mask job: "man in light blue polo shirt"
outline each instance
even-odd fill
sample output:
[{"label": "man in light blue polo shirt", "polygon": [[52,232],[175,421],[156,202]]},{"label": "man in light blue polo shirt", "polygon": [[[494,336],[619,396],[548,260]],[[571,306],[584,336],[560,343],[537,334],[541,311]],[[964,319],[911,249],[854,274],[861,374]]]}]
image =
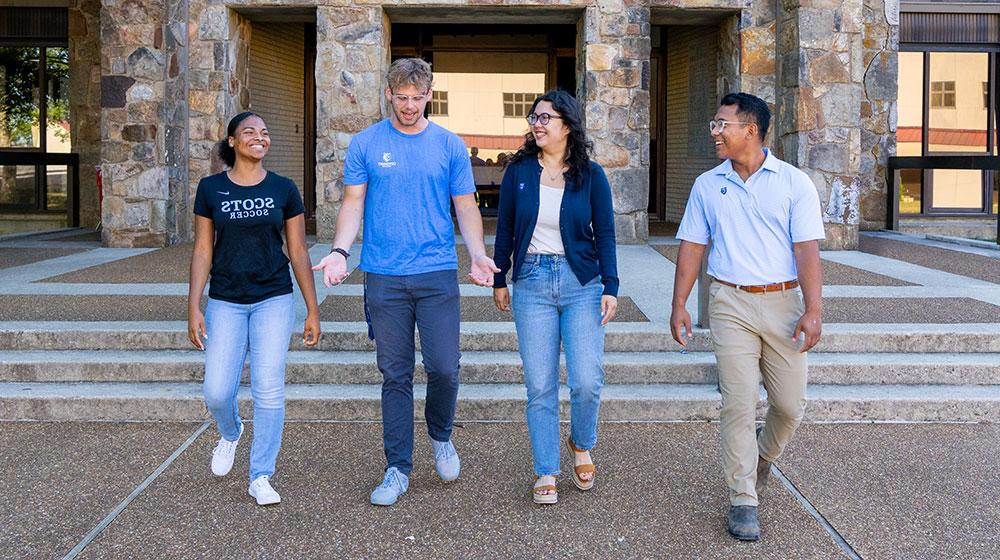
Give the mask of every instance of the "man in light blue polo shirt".
[{"label": "man in light blue polo shirt", "polygon": [[346,262],[364,216],[365,227],[360,267],[365,273],[365,311],[376,347],[377,364],[383,376],[382,394],[383,440],[387,463],[382,481],[371,494],[371,504],[389,506],[407,491],[412,462],[414,431],[413,379],[415,362],[414,326],[419,330],[423,363],[427,378],[425,418],[438,476],[447,483],[460,475],[460,461],[451,439],[459,382],[459,336],[460,304],[454,231],[450,210],[453,202],[457,221],[471,258],[470,278],[478,285],[490,286],[498,269],[485,252],[482,221],[475,198],[475,185],[464,143],[457,135],[427,120],[423,114],[431,96],[433,78],[430,65],[419,58],[394,60],[387,74],[386,101],[391,111],[389,117],[356,134],[348,147],[344,170],[344,198],[338,217],[331,253],[314,268],[323,271],[326,287],[341,283],[348,275]]},{"label": "man in light blue polo shirt", "polygon": [[[725,476],[730,490],[729,533],[739,540],[759,540],[760,533],[757,490],[766,483],[771,463],[779,457],[804,416],[807,373],[806,352],[818,342],[822,329],[821,272],[818,240],[825,238],[817,190],[806,174],[775,157],[763,144],[771,116],[766,103],[753,95],[738,93],[725,96],[713,120],[709,124],[717,155],[726,161],[696,179],[676,238],[682,240],[677,260],[670,325],[673,338],[685,347],[691,334],[691,318],[684,307],[697,276],[709,240],[708,274],[712,277],[709,306],[710,329],[718,366],[722,404],[720,428]],[[767,391],[769,406],[764,427],[755,431],[756,408],[761,378]]]}]

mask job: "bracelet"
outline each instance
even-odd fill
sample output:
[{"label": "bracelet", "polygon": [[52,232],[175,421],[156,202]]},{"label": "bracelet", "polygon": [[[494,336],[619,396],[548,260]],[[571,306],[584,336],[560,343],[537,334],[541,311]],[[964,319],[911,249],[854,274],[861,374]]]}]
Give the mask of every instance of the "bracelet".
[{"label": "bracelet", "polygon": [[350,255],[350,253],[346,250],[341,248],[335,247],[331,249],[331,254],[336,253],[341,254],[345,259],[345,260],[349,259]]}]

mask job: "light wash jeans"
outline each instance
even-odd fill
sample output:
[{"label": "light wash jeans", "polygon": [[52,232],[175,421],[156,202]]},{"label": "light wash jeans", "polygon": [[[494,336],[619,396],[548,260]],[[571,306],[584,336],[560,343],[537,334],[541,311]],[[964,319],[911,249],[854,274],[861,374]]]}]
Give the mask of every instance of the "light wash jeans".
[{"label": "light wash jeans", "polygon": [[237,393],[245,359],[249,350],[254,434],[250,457],[250,481],[264,475],[273,476],[277,456],[280,449],[284,419],[284,382],[286,357],[295,317],[293,293],[270,298],[254,304],[236,304],[209,298],[206,314],[206,361],[203,391],[207,407],[215,419],[221,436],[230,441],[236,440],[240,433],[241,420],[237,405]]},{"label": "light wash jeans", "polygon": [[604,328],[601,324],[600,303],[604,288],[598,276],[582,287],[564,256],[527,254],[513,287],[512,305],[528,398],[526,412],[536,476],[560,474],[559,379],[560,341],[565,349],[571,405],[571,435],[577,449],[588,450],[595,446],[597,439],[597,424],[604,373],[603,368]]}]

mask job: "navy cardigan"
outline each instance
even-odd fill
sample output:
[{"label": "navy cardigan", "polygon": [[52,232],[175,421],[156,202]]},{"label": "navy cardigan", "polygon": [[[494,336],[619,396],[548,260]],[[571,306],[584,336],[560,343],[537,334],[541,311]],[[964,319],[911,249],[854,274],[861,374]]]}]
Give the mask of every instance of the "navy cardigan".
[{"label": "navy cardigan", "polygon": [[[560,231],[567,261],[581,285],[585,285],[599,274],[604,287],[603,294],[617,296],[619,281],[617,272],[614,215],[610,185],[601,166],[592,160],[578,187],[574,185],[574,180],[567,177],[560,212]],[[517,278],[536,225],[539,208],[540,179],[542,169],[536,158],[526,158],[507,167],[501,184],[497,228],[495,240],[494,261],[500,272],[494,275],[494,288],[506,288],[506,276],[511,267],[511,257],[513,253],[513,280]]]}]

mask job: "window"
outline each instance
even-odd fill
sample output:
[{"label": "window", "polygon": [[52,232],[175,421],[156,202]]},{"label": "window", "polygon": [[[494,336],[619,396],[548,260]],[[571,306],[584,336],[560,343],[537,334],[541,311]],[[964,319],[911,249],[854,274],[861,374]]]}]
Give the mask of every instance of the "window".
[{"label": "window", "polygon": [[448,91],[432,91],[432,98],[430,106],[430,116],[448,116]]},{"label": "window", "polygon": [[504,117],[509,118],[523,118],[527,116],[535,99],[542,94],[536,93],[503,93]]},{"label": "window", "polygon": [[931,83],[931,108],[955,108],[955,81],[935,81]]}]

